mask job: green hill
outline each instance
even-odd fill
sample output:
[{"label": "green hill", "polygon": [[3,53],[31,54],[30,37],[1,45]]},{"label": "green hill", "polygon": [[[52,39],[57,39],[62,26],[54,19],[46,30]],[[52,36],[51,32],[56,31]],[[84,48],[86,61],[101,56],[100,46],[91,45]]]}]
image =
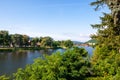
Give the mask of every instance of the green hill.
[{"label": "green hill", "polygon": [[98,42],[94,39],[92,39],[86,42],[84,43],[96,43]]},{"label": "green hill", "polygon": [[73,44],[78,45],[82,44],[84,42],[77,41],[73,41]]}]

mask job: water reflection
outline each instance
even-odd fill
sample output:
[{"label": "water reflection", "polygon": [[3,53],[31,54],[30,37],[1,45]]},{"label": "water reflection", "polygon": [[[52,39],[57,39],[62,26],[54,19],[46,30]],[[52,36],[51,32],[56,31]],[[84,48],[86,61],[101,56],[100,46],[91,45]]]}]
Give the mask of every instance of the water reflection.
[{"label": "water reflection", "polygon": [[44,54],[50,55],[54,52],[58,51],[62,51],[61,52],[65,50],[61,49],[55,49],[57,50],[49,49],[45,49],[47,50],[33,51],[29,51],[15,52],[3,52],[5,53],[1,52],[0,53],[0,75],[7,74],[12,74],[14,71],[15,73],[18,68],[24,68],[26,64],[30,64],[33,63],[34,59],[39,57],[43,57]]},{"label": "water reflection", "polygon": [[87,51],[90,56],[92,55],[94,48],[89,46],[79,46],[79,48],[83,48]]}]

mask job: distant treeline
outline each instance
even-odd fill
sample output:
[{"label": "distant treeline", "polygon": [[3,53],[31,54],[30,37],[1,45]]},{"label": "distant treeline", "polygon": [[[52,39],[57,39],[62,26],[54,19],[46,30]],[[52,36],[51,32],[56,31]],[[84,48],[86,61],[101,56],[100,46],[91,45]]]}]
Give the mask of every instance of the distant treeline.
[{"label": "distant treeline", "polygon": [[51,48],[55,48],[60,47],[65,48],[69,48],[73,46],[73,42],[71,40],[57,41],[56,41],[52,38],[48,36],[46,37],[34,37],[34,38],[27,35],[19,34],[9,34],[9,32],[4,30],[1,30],[0,33],[0,47],[3,48],[8,47],[6,48],[13,47],[38,47]]}]

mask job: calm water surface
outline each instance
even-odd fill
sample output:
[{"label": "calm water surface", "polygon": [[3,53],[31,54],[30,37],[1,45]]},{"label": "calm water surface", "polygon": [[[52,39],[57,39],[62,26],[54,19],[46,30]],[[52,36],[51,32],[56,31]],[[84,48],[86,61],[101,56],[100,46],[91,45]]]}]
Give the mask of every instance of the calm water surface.
[{"label": "calm water surface", "polygon": [[84,48],[88,53],[90,56],[92,55],[94,48],[89,46],[79,46],[80,48]]},{"label": "calm water surface", "polygon": [[[49,49],[47,50],[33,51],[18,52],[0,52],[0,75],[7,74],[8,75],[13,73],[17,71],[18,68],[23,68],[28,64],[29,64],[33,63],[35,58],[42,57],[44,53],[45,54],[51,55],[53,52],[59,51],[62,52],[66,51],[63,49],[59,49],[51,50],[53,49]],[[88,54],[92,54],[93,48],[89,47],[82,47],[84,48],[90,53]]]}]

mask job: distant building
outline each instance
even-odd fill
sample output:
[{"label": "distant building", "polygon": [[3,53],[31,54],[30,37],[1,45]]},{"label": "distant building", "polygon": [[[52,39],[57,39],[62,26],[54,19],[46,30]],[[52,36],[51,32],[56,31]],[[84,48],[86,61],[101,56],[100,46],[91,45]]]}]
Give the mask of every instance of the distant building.
[{"label": "distant building", "polygon": [[97,43],[97,41],[93,39],[90,40],[86,42],[89,46],[95,46]]},{"label": "distant building", "polygon": [[91,42],[87,43],[91,46],[94,46],[96,43]]}]

